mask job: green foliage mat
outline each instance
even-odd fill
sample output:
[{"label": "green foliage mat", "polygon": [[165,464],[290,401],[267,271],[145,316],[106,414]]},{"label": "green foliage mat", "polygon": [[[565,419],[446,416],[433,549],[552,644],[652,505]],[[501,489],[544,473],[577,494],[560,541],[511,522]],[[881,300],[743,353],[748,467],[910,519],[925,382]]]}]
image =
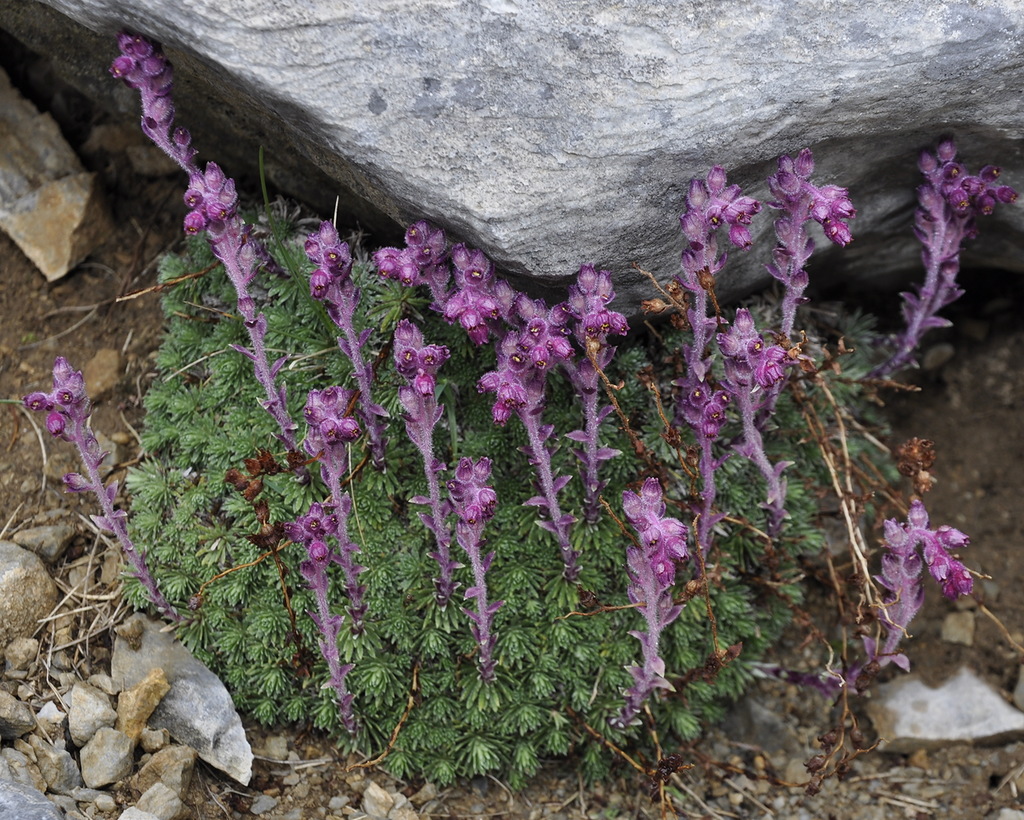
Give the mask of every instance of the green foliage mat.
[{"label": "green foliage mat", "polygon": [[[762,534],[764,485],[754,466],[735,456],[719,470],[719,508],[728,513],[709,558],[710,600],[720,650],[742,643],[739,659],[717,670],[711,622],[703,595],[695,597],[662,637],[661,653],[676,689],[650,702],[650,725],[614,733],[608,726],[630,681],[623,667],[639,662],[640,646],[628,631],[642,628],[642,617],[630,608],[565,618],[580,607],[577,587],[564,581],[555,537],[538,526],[537,511],[522,504],[535,493],[522,425],[514,417],[503,430],[491,420],[492,395],[478,395],[475,382],[495,364],[491,348],[478,348],[426,307],[424,295],[380,280],[363,259],[353,273],[363,288],[362,326],[373,328],[372,351],[382,350],[403,314],[419,322],[428,342],[447,344],[453,355],[439,375],[445,414],[435,434],[437,455],[451,467],[462,456],[490,456],[499,506],[486,534],[496,557],[488,575],[489,599],[505,601],[495,617],[497,678],[491,686],[480,683],[469,620],[461,610],[461,590],[444,612],[434,604],[432,538],[408,499],[427,492],[422,463],[404,431],[397,400],[398,379],[387,351],[378,369],[375,398],[391,413],[386,473],[364,464],[349,487],[355,505],[348,529],[360,546],[368,614],[365,634],[355,638],[342,626],[341,659],[356,665],[347,679],[362,732],[354,738],[342,732],[309,612],[316,607],[297,569],[304,550],[292,544],[279,551],[280,564],[245,539],[260,528],[251,507],[223,481],[225,472],[263,449],[280,450],[248,360],[229,346],[247,343],[231,287],[202,241],[194,241],[185,255],[164,260],[162,282],[211,266],[207,274],[167,289],[163,301],[169,328],[158,358],[159,376],[146,397],[145,460],[127,482],[133,496],[132,537],[144,549],[164,594],[184,611],[203,582],[238,566],[207,587],[195,618],[177,631],[184,643],[225,680],[239,709],[266,723],[307,721],[336,733],[343,748],[377,756],[412,703],[384,766],[398,776],[421,776],[443,785],[458,777],[493,771],[520,785],[544,758],[576,752],[586,777],[600,777],[615,760],[585,728],[584,721],[624,748],[653,760],[648,726],[656,726],[665,749],[697,735],[703,721],[716,721],[753,676],[750,665],[780,635],[801,595],[797,557],[823,549],[818,509],[830,481],[792,391],[785,391],[769,434],[770,458],[791,460],[785,537],[771,545]],[[354,386],[332,324],[308,293],[308,268],[299,237],[277,244],[275,255],[291,276],[262,277],[270,357],[292,354],[280,377],[286,382],[290,414],[299,421],[307,390],[332,385]],[[652,362],[669,409],[672,369],[683,336],[664,328],[669,335],[623,341],[607,376],[622,386],[615,396],[650,451],[657,455],[671,513],[690,525],[687,500],[694,487],[678,457],[661,438],[662,423],[638,373]],[[595,524],[575,523],[571,534],[582,565],[581,585],[606,606],[626,605],[625,535],[607,513]],[[545,417],[561,443],[554,457],[556,475],[578,475],[579,465],[563,435],[584,425],[568,380],[553,377]],[[613,415],[605,422],[603,443],[623,453],[603,465],[604,497],[621,519],[621,492],[645,472]],[[263,493],[273,520],[290,521],[326,495],[314,464],[314,482],[303,487],[288,474],[268,478]],[[860,413],[864,403],[855,380],[835,380],[830,389],[847,412]],[[812,379],[803,379],[801,403],[815,405],[826,419],[833,414]],[[563,509],[579,515],[583,496],[576,479],[561,494]],[[346,609],[342,583],[336,578],[332,590],[336,613]],[[864,371],[855,355],[843,360],[846,377]],[[848,442],[852,459],[860,459],[867,445],[855,437]],[[133,603],[146,607],[140,584],[128,583]],[[468,567],[456,571],[462,590],[472,585]],[[693,568],[680,567],[676,578],[680,593]],[[296,616],[295,631],[285,601],[285,589]],[[867,328],[844,328],[848,340]],[[740,431],[735,421],[722,440]],[[455,542],[452,556],[465,558]]]}]

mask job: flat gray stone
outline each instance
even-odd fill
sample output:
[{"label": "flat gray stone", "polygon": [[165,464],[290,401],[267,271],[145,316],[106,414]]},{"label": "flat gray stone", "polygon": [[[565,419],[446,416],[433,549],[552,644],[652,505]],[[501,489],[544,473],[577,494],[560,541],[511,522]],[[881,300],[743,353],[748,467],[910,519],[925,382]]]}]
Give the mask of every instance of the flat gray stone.
[{"label": "flat gray stone", "polygon": [[141,810],[136,807],[131,807],[121,814],[119,820],[162,820],[160,818],[150,812]]},{"label": "flat gray stone", "polygon": [[55,524],[29,528],[12,534],[12,540],[20,546],[30,550],[38,555],[48,564],[53,565],[63,554],[76,534],[75,528],[69,524]]},{"label": "flat gray stone", "polygon": [[77,763],[65,747],[63,738],[58,739],[56,743],[51,743],[35,735],[30,735],[28,741],[36,756],[36,762],[41,774],[47,783],[48,792],[64,795],[69,795],[74,790],[81,787],[83,782]]},{"label": "flat gray stone", "polygon": [[937,688],[927,687],[916,674],[905,675],[874,690],[875,697],[868,702],[867,709],[877,733],[882,740],[880,750],[905,755],[917,749],[941,748],[957,742],[1002,743],[1024,738],[1024,714],[1007,703],[995,689],[968,669],[963,668]]},{"label": "flat gray stone", "polygon": [[12,740],[21,736],[32,730],[36,725],[36,719],[30,707],[16,698],[5,690],[0,689],[0,738],[7,740]]},{"label": "flat gray stone", "polygon": [[31,787],[13,781],[0,779],[0,820],[62,820],[63,814],[45,797],[43,793]]},{"label": "flat gray stone", "polygon": [[[662,0],[494,2],[473,4],[374,0],[340,4],[332,0],[194,0],[43,0],[99,37],[26,0],[9,0],[0,7],[0,23],[36,50],[58,55],[68,77],[91,94],[116,95],[124,111],[138,112],[134,91],[111,88],[103,73],[115,53],[110,36],[124,25],[162,42],[176,66],[179,123],[194,130],[201,160],[218,160],[235,176],[255,172],[255,144],[266,144],[269,178],[327,214],[339,194],[342,209],[373,229],[387,216],[403,226],[422,217],[440,224],[456,239],[485,250],[504,271],[562,285],[586,261],[611,270],[626,314],[651,293],[634,261],[664,279],[677,272],[681,240],[677,222],[688,180],[722,164],[752,197],[767,199],[764,181],[778,156],[810,147],[818,162],[817,182],[849,186],[859,214],[852,227],[856,242],[843,253],[828,251],[817,263],[830,277],[871,282],[903,270],[920,271],[920,250],[912,234],[917,150],[934,144],[954,124],[962,153],[974,171],[987,162],[1006,166],[1006,181],[1024,188],[1024,156],[1017,148],[1024,37],[1019,4],[1010,0],[938,3],[922,0],[864,4],[858,0],[751,0],[736,8],[718,3],[673,3]],[[1024,226],[1024,207],[1003,207],[982,226],[983,241],[970,243],[964,263],[1024,270],[1017,239]],[[769,247],[734,254],[718,291],[731,296],[765,283]],[[762,212],[751,227],[756,238],[772,239],[772,216]]]},{"label": "flat gray stone", "polygon": [[[231,697],[221,681],[170,634],[161,631],[162,624],[136,613],[119,630],[111,660],[111,677],[122,691],[138,684],[154,669],[162,669],[171,688],[153,712],[148,722],[149,728],[166,729],[177,741],[194,748],[201,758],[245,785],[250,780],[253,755]],[[131,642],[123,638],[127,633],[132,636]]]}]

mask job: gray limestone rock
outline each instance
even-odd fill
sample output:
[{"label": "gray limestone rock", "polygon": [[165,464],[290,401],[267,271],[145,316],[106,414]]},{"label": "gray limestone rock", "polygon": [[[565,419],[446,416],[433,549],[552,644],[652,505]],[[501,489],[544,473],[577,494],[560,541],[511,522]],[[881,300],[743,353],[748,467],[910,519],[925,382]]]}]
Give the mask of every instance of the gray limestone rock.
[{"label": "gray limestone rock", "polygon": [[119,820],[160,820],[162,819],[149,812],[141,810],[136,807],[131,807],[121,814]]},{"label": "gray limestone rock", "polygon": [[65,795],[82,786],[82,778],[77,763],[65,747],[62,738],[51,744],[36,735],[29,735],[28,742],[35,753],[37,766],[46,782],[49,792]]},{"label": "gray limestone rock", "polygon": [[141,792],[145,792],[158,782],[163,784],[174,792],[179,797],[184,799],[191,783],[195,767],[196,753],[194,749],[185,746],[173,745],[162,749],[154,754],[133,779],[133,787]]},{"label": "gray limestone rock", "polygon": [[50,115],[40,113],[12,87],[6,74],[0,70],[0,139],[6,148],[0,158],[0,226],[50,282],[59,279],[80,262],[109,234],[110,225],[96,174],[86,172],[74,152],[64,139],[57,124]]},{"label": "gray limestone rock", "polygon": [[62,820],[62,813],[45,797],[43,793],[29,786],[8,780],[0,779],[0,820]]},{"label": "gray limestone rock", "polygon": [[14,638],[31,636],[40,620],[50,614],[56,598],[57,588],[48,571],[38,556],[9,541],[0,541],[0,646],[4,646]]},{"label": "gray limestone rock", "polygon": [[12,537],[13,541],[19,545],[37,554],[48,564],[53,565],[63,554],[76,534],[75,528],[69,524],[55,524],[34,527],[16,532]]},{"label": "gray limestone rock", "polygon": [[115,729],[105,727],[98,730],[90,740],[81,750],[81,771],[84,782],[90,788],[98,789],[127,777],[131,772],[133,761],[134,744],[130,738]]},{"label": "gray limestone rock", "polygon": [[117,718],[117,713],[112,706],[108,696],[91,685],[83,683],[75,683],[70,694],[69,724],[72,740],[80,747],[85,745],[100,728],[112,728]]},{"label": "gray limestone rock", "polygon": [[139,810],[148,812],[161,820],[180,820],[187,816],[187,811],[181,799],[169,788],[165,784],[158,782],[149,788],[140,798],[136,806]]},{"label": "gray limestone rock", "polygon": [[868,702],[867,708],[877,733],[883,740],[880,746],[881,751],[905,754],[921,748],[941,748],[955,742],[1000,743],[1024,737],[1024,714],[1007,703],[995,689],[968,669],[962,668],[939,687],[929,688],[914,674],[905,675],[877,688],[874,699]]},{"label": "gray limestone rock", "polygon": [[4,690],[0,689],[0,739],[9,740],[19,737],[32,730],[36,724],[35,717],[30,707]]},{"label": "gray limestone rock", "polygon": [[28,787],[44,793],[46,787],[46,782],[35,763],[23,752],[10,747],[0,749],[0,780],[14,781]]},{"label": "gray limestone rock", "polygon": [[[172,737],[196,750],[202,759],[244,784],[250,780],[253,755],[231,697],[220,680],[171,635],[161,631],[161,624],[136,613],[119,631],[111,661],[111,674],[116,684],[123,690],[139,684],[153,669],[162,668],[171,687],[149,718],[149,727],[157,729],[166,728]],[[126,634],[132,637],[131,641],[125,639]]]},{"label": "gray limestone rock", "polygon": [[39,641],[34,638],[27,638],[23,637],[12,640],[3,651],[4,658],[8,669],[19,671],[27,670],[32,661],[36,658],[39,648]]},{"label": "gray limestone rock", "polygon": [[[1005,165],[1008,183],[1024,186],[1018,92],[1024,79],[1024,19],[1015,0],[934,3],[930,0],[786,0],[753,0],[742,5],[634,0],[610,5],[602,0],[474,3],[298,0],[197,0],[186,5],[159,0],[43,0],[91,33],[26,0],[9,0],[0,11],[0,25],[43,53],[58,50],[67,75],[93,94],[115,95],[125,111],[138,111],[134,95],[111,87],[102,72],[115,54],[111,35],[124,26],[161,41],[176,64],[181,122],[192,129],[203,160],[221,160],[235,176],[253,170],[256,144],[267,144],[270,177],[327,213],[334,198],[373,229],[385,215],[403,225],[422,217],[443,225],[455,239],[484,249],[503,270],[561,285],[586,261],[614,271],[620,310],[632,314],[650,286],[631,266],[635,262],[665,278],[676,271],[681,243],[677,222],[688,180],[719,164],[755,198],[767,198],[764,182],[779,155],[810,147],[817,157],[817,181],[848,186],[860,214],[852,227],[857,241],[843,253],[822,252],[817,271],[870,284],[920,264],[912,227],[917,152],[951,130],[972,169],[989,162]],[[972,243],[964,261],[1020,271],[1024,208],[1006,207],[985,222],[982,241]],[[766,283],[767,247],[748,254],[733,253],[719,295],[732,296]],[[771,216],[761,213],[752,227],[756,239],[772,237]]]}]

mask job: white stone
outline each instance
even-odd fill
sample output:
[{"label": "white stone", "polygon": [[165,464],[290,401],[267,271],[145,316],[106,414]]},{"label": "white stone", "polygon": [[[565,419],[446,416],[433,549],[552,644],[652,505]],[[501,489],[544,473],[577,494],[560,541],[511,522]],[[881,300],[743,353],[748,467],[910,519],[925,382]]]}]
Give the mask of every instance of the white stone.
[{"label": "white stone", "polygon": [[119,820],[161,820],[161,819],[149,812],[141,810],[135,807],[131,807],[121,814]]},{"label": "white stone", "polygon": [[966,668],[962,669],[936,689],[926,686],[916,674],[910,674],[878,687],[867,706],[868,712],[882,741],[880,750],[905,755],[917,749],[941,748],[955,742],[1006,742],[1024,737],[1024,713],[1009,705],[994,688]]},{"label": "white stone", "polygon": [[182,820],[188,813],[182,801],[175,792],[163,783],[158,782],[149,788],[140,798],[137,804],[138,809],[148,812],[161,820]]},{"label": "white stone", "polygon": [[374,781],[370,781],[363,795],[362,808],[365,813],[371,816],[380,817],[387,817],[395,803],[394,797]]},{"label": "white stone", "polygon": [[948,613],[944,618],[941,629],[941,637],[944,642],[968,646],[973,646],[976,622],[974,612],[966,610]]}]

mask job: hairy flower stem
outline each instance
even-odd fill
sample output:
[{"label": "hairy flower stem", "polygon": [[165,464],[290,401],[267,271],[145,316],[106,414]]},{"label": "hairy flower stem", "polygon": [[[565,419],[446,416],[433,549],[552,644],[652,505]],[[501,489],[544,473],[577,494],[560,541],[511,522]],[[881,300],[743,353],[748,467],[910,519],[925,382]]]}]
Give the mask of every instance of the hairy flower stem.
[{"label": "hairy flower stem", "polygon": [[94,515],[93,519],[101,528],[113,533],[117,540],[136,577],[146,590],[148,599],[165,618],[181,623],[184,619],[166,599],[160,590],[148,567],[145,553],[136,548],[127,531],[127,516],[118,513],[113,506],[113,497],[104,486],[98,468],[98,462],[88,454],[88,448],[82,446],[82,442],[96,441],[84,420],[74,419],[68,438],[75,443],[79,450],[85,469],[90,489],[94,494],[99,502],[103,515],[99,521]]},{"label": "hairy flower stem", "polygon": [[755,417],[757,409],[749,392],[741,391],[734,395],[741,416],[743,428],[742,454],[756,465],[767,484],[767,497],[764,506],[768,514],[767,531],[772,538],[778,536],[787,513],[784,507],[786,498],[786,481],[781,477],[781,473],[790,462],[781,462],[773,466],[765,454],[763,438]]},{"label": "hairy flower stem", "polygon": [[439,575],[433,579],[435,587],[437,604],[443,609],[447,606],[456,587],[453,572],[460,565],[451,558],[451,532],[444,520],[448,513],[448,508],[441,496],[438,470],[443,468],[443,464],[438,464],[434,456],[432,433],[424,439],[409,430],[410,438],[420,452],[424,467],[424,473],[427,483],[431,522],[429,527],[434,535],[437,551],[431,553],[439,568]]},{"label": "hairy flower stem", "polygon": [[574,520],[572,515],[561,511],[557,496],[558,492],[568,481],[570,477],[566,476],[556,480],[553,474],[550,451],[545,444],[546,437],[540,423],[541,411],[537,408],[519,414],[528,436],[530,464],[535,468],[539,482],[544,504],[547,509],[549,520],[540,522],[541,526],[554,534],[558,541],[559,550],[564,564],[563,577],[571,583],[575,583],[579,578],[580,567],[577,563],[580,553],[572,548],[569,539],[569,529]]},{"label": "hairy flower stem", "polygon": [[601,515],[600,494],[607,482],[599,479],[599,464],[620,454],[618,450],[599,446],[600,423],[612,412],[612,406],[601,407],[601,375],[613,359],[616,348],[608,343],[609,335],[625,335],[629,329],[625,316],[607,307],[615,298],[610,271],[599,271],[592,265],[582,265],[576,283],[569,288],[569,299],[559,307],[573,318],[573,334],[584,355],[564,361],[563,365],[583,406],[584,429],[568,433],[566,437],[583,445],[575,454],[583,464],[582,476],[584,492],[583,510],[585,520],[595,524]]},{"label": "hairy flower stem", "polygon": [[442,609],[447,606],[456,586],[453,574],[459,564],[451,558],[450,548],[452,535],[446,520],[452,508],[450,503],[441,496],[439,477],[446,465],[435,456],[433,439],[434,431],[443,413],[443,406],[439,405],[436,398],[438,371],[449,358],[449,349],[443,345],[426,344],[420,328],[408,319],[403,319],[395,329],[393,354],[396,370],[407,383],[399,388],[399,399],[405,411],[404,418],[407,434],[419,451],[428,488],[428,497],[419,496],[413,499],[413,503],[429,503],[431,513],[420,513],[420,519],[434,536],[437,550],[430,554],[438,564],[439,574],[434,580],[437,603]]},{"label": "hairy flower stem", "polygon": [[[353,366],[353,372],[359,391],[359,412],[368,433],[372,460],[376,468],[383,470],[385,466],[385,424],[382,420],[380,408],[372,401],[373,370],[371,363],[363,359],[362,348],[366,335],[358,333],[352,323],[352,310],[329,310],[329,314],[342,331],[345,340],[338,339],[339,349],[350,358]],[[358,289],[355,297],[358,299]]]},{"label": "hairy flower stem", "polygon": [[904,309],[906,325],[895,341],[894,348],[888,360],[869,372],[869,378],[882,378],[916,362],[915,352],[928,329],[948,326],[950,322],[937,316],[940,310],[958,299],[964,292],[957,284],[960,246],[967,237],[966,224],[942,212],[949,209],[945,202],[934,202],[937,213],[928,212],[927,218],[919,218],[922,240],[926,248],[922,255],[926,268],[925,282],[918,288],[918,294],[910,299],[904,294],[907,305],[912,305],[913,309]]},{"label": "hairy flower stem", "polygon": [[659,653],[660,636],[667,626],[677,617],[680,607],[673,607],[671,593],[661,587],[652,571],[637,584],[645,603],[637,608],[643,615],[646,627],[645,633],[631,632],[640,642],[642,650],[642,666],[630,668],[633,678],[633,685],[627,690],[624,704],[617,715],[609,722],[613,727],[623,729],[636,723],[644,705],[657,687],[675,690],[664,677],[665,664]]},{"label": "hairy flower stem", "polygon": [[[321,476],[329,492],[331,515],[324,519],[320,504],[315,502],[310,513],[297,523],[317,522],[310,528],[292,528],[290,537],[307,545],[308,550],[312,541],[318,541],[316,565],[336,563],[342,568],[352,621],[351,630],[354,635],[361,634],[367,608],[364,601],[365,587],[359,583],[358,576],[365,569],[354,561],[361,548],[348,536],[347,521],[352,503],[349,495],[341,489],[349,468],[349,448],[362,434],[355,420],[345,415],[353,396],[353,391],[335,386],[321,390],[310,390],[303,413],[308,427],[303,447],[307,455],[319,459]],[[324,533],[335,536],[340,547],[340,554],[334,553],[324,535],[319,532],[322,521]]]},{"label": "hairy flower stem", "polygon": [[[321,564],[312,560],[304,563],[316,565],[316,569],[307,569],[307,580],[315,598],[318,613],[313,618],[321,633],[322,639],[319,643],[319,649],[327,664],[330,675],[328,685],[334,690],[337,697],[339,716],[345,729],[351,734],[355,734],[359,728],[352,706],[354,697],[348,690],[346,680],[348,674],[354,667],[353,663],[342,664],[337,646],[342,621],[340,617],[332,613],[328,596],[329,584],[326,572],[329,561]],[[313,576],[314,572],[323,576],[319,578]]]},{"label": "hairy flower stem", "polygon": [[583,404],[584,423],[581,456],[584,493],[583,512],[584,519],[590,523],[596,523],[601,516],[600,493],[604,483],[599,480],[600,448],[598,437],[600,424],[604,417],[600,413],[600,383],[594,361],[586,358],[580,361],[573,380],[578,394]]},{"label": "hairy flower stem", "polygon": [[476,611],[462,610],[474,624],[471,630],[478,644],[480,679],[489,684],[495,679],[495,662],[493,652],[496,640],[492,629],[494,616],[504,602],[489,603],[485,576],[494,558],[494,552],[483,554],[483,531],[487,521],[493,517],[497,499],[493,488],[485,484],[491,473],[491,460],[485,457],[474,461],[468,458],[462,458],[456,468],[454,477],[448,484],[454,510],[457,516],[456,534],[459,543],[469,557],[474,579],[473,586],[466,590],[465,599],[476,598]]},{"label": "hairy flower stem", "polygon": [[698,510],[698,515],[696,532],[697,542],[701,550],[701,554],[706,558],[712,544],[713,530],[716,523],[721,519],[721,515],[715,515],[714,510],[717,494],[715,472],[722,462],[714,457],[713,452],[714,440],[703,436],[698,436],[701,450],[699,469],[702,485],[700,493],[701,504]]}]

